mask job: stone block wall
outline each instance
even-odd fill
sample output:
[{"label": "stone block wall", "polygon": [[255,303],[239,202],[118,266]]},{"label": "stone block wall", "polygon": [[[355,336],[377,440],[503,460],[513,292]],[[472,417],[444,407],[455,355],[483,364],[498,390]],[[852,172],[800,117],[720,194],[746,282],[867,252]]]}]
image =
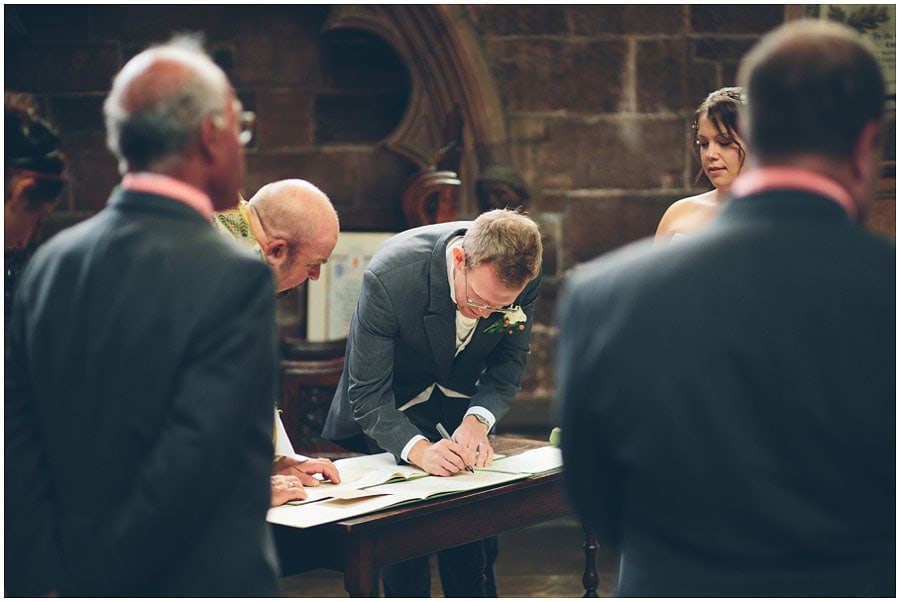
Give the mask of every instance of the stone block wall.
[{"label": "stone block wall", "polygon": [[511,161],[531,191],[529,209],[541,223],[546,236],[545,278],[534,331],[533,351],[520,397],[506,423],[508,428],[527,430],[550,419],[547,399],[552,399],[556,298],[566,272],[576,265],[636,239],[652,235],[663,212],[675,200],[708,188],[706,181],[693,185],[697,167],[689,151],[690,118],[698,103],[712,90],[734,83],[739,60],[761,35],[785,21],[785,5],[730,6],[700,5],[593,5],[515,6],[466,6],[466,14],[481,38],[486,58],[493,70],[509,123]]},{"label": "stone block wall", "polygon": [[[553,395],[556,297],[566,272],[576,265],[629,242],[653,234],[663,212],[674,200],[709,188],[705,181],[693,184],[697,168],[689,149],[690,117],[696,105],[713,89],[734,84],[739,59],[764,33],[782,23],[795,7],[782,5],[497,5],[442,7],[449,27],[469,27],[467,52],[482,55],[501,101],[508,141],[502,153],[530,191],[527,209],[541,224],[545,235],[544,284],[537,311],[532,355],[523,388],[508,424],[543,428],[549,422],[549,401]],[[52,220],[59,228],[99,211],[118,177],[116,166],[104,143],[102,104],[114,74],[133,53],[180,30],[203,30],[216,60],[229,74],[244,104],[258,113],[257,140],[248,151],[248,192],[280,177],[306,177],[320,184],[339,208],[345,230],[390,228],[403,219],[396,183],[409,175],[410,165],[385,154],[353,144],[324,146],[317,143],[314,94],[332,92],[383,68],[382,55],[371,54],[376,64],[354,63],[359,69],[340,82],[329,76],[322,31],[331,10],[327,5],[81,6],[5,5],[5,83],[8,89],[32,93],[60,129],[71,164],[72,183]],[[880,227],[893,235],[894,189],[878,214]],[[475,205],[470,198],[463,208],[471,214]]]}]

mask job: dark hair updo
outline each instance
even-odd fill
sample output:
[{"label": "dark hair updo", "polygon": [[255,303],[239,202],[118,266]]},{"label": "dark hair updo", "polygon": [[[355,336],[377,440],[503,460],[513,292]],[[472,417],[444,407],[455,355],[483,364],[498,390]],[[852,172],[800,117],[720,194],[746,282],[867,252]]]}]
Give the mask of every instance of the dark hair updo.
[{"label": "dark hair updo", "polygon": [[[746,150],[736,137],[738,133],[738,116],[740,109],[746,104],[744,89],[740,87],[723,87],[709,94],[694,112],[692,120],[691,150],[696,160],[700,163],[698,135],[700,117],[707,116],[718,133],[732,140],[738,147],[740,164],[743,165],[746,157]],[[701,165],[693,183],[697,184],[704,172]]]},{"label": "dark hair updo", "polygon": [[48,122],[37,116],[34,106],[24,97],[6,92],[5,97],[5,176],[7,184],[16,174],[32,177],[36,183],[34,191],[29,197],[29,209],[36,209],[42,204],[55,201],[65,185],[64,173],[66,165],[65,158],[61,150],[61,142],[56,132]]}]

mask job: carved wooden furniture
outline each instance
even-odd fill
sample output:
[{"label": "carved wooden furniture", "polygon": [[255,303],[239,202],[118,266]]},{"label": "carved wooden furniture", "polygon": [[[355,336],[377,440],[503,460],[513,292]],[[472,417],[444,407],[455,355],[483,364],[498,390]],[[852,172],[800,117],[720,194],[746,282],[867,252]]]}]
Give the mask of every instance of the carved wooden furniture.
[{"label": "carved wooden furniture", "polygon": [[415,226],[453,221],[458,219],[458,200],[461,181],[456,173],[452,171],[426,171],[414,176],[405,186],[402,200],[405,219],[410,226]]},{"label": "carved wooden furniture", "polygon": [[459,105],[457,103],[446,117],[441,144],[435,154],[434,164],[421,172],[411,177],[404,186],[402,197],[404,216],[409,227],[454,221],[458,219],[459,211],[459,200],[462,183],[459,172],[463,151],[463,121]]},{"label": "carved wooden furniture", "polygon": [[310,456],[339,457],[348,453],[343,448],[321,438],[324,422],[343,369],[346,340],[319,342],[311,342],[304,339],[285,338],[282,342],[282,374],[281,417],[287,433],[296,452]]}]

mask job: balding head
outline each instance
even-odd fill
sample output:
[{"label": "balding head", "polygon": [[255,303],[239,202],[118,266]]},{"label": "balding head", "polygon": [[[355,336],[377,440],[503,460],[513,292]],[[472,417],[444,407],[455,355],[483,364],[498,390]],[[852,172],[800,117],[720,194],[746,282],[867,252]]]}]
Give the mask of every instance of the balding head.
[{"label": "balding head", "polygon": [[864,220],[875,196],[881,171],[884,142],[882,127],[885,87],[880,65],[869,43],[854,31],[844,26],[825,21],[801,20],[783,25],[761,39],[742,61],[738,77],[747,94],[747,105],[740,115],[740,128],[750,148],[751,167],[789,167],[811,170],[835,181],[848,191],[856,206],[855,219]]},{"label": "balding head", "polygon": [[750,146],[755,160],[763,164],[782,163],[797,155],[817,155],[840,161],[848,160],[863,129],[868,123],[882,120],[885,90],[879,63],[868,43],[851,29],[831,22],[815,20],[800,20],[783,25],[763,38],[742,61],[738,77],[747,94],[747,108],[742,116],[742,131]]},{"label": "balding head", "polygon": [[318,279],[321,265],[329,258],[337,242],[339,231],[338,215],[328,197],[318,188],[309,182],[299,179],[287,179],[264,185],[249,201],[249,205],[258,218],[264,231],[260,244],[266,255],[267,260],[275,272],[277,290],[281,292],[296,287],[307,279]]},{"label": "balding head", "polygon": [[199,39],[181,36],[166,45],[151,47],[132,58],[115,77],[111,91],[104,104],[108,146],[119,160],[120,171],[170,173],[192,151],[201,133],[201,124],[206,117],[227,113],[234,96],[225,75],[202,50]]}]

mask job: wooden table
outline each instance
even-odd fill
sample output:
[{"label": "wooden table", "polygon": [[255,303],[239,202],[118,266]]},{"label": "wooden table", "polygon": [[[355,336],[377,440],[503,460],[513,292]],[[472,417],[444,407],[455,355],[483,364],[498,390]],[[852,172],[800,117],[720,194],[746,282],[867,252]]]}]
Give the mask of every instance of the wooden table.
[{"label": "wooden table", "polygon": [[[274,525],[284,572],[288,575],[321,568],[343,571],[345,588],[352,597],[368,596],[377,591],[376,577],[379,569],[406,560],[569,515],[573,512],[564,494],[561,470],[553,470],[526,479],[474,492],[469,492],[411,504],[367,515],[305,529],[299,529]],[[596,565],[597,541],[587,531],[584,546],[586,561],[582,581],[586,590],[585,597],[595,597],[599,581]],[[497,453],[513,454],[546,444],[541,442],[492,436],[492,444]]]}]

